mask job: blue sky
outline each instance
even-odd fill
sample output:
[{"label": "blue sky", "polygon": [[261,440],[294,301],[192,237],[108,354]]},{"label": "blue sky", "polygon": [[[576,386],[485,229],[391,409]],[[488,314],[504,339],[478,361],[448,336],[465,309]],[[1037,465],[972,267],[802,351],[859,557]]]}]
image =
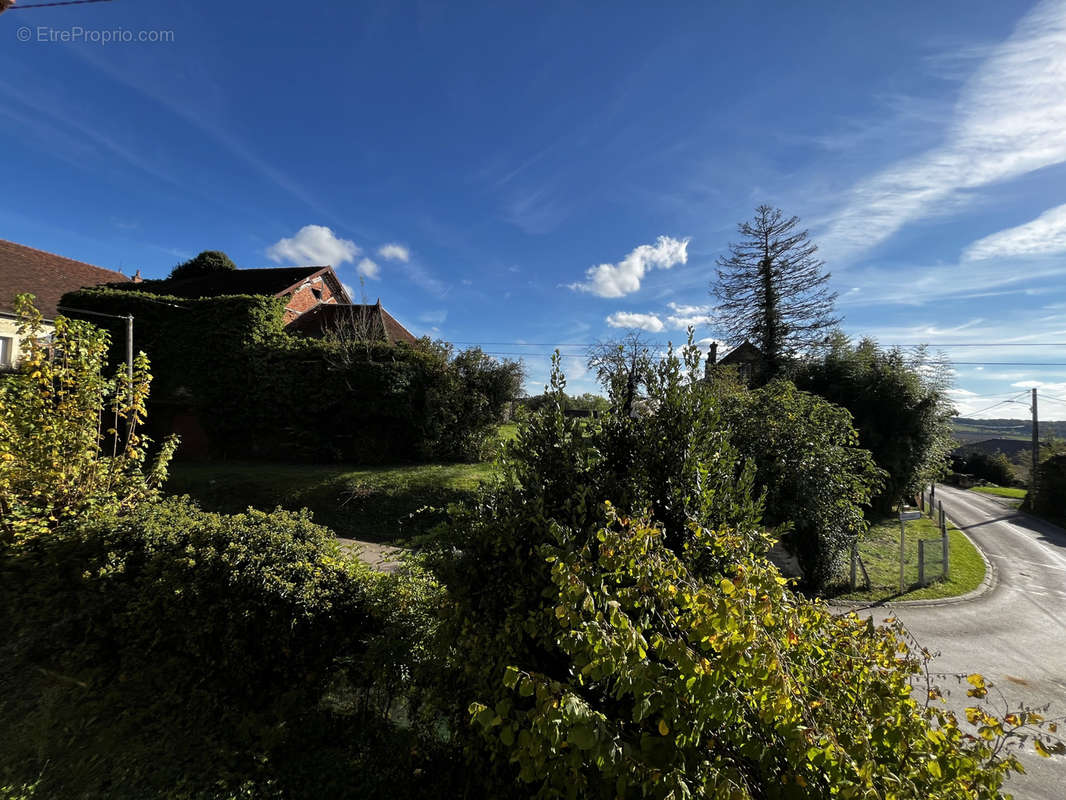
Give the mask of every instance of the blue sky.
[{"label": "blue sky", "polygon": [[683,340],[685,323],[697,323],[697,339],[711,339],[709,282],[737,227],[762,202],[802,217],[833,276],[846,332],[890,344],[935,343],[957,362],[955,397],[964,414],[1013,398],[980,416],[1027,416],[1026,387],[1040,385],[1045,418],[1066,418],[1066,366],[1066,338],[1066,2],[739,3],[510,3],[198,2],[127,0],[40,10],[23,6],[0,16],[1,237],[104,266],[156,278],[203,249],[223,249],[242,267],[329,262],[358,295],[358,283],[414,331],[503,354],[525,353],[533,392],[543,384],[552,347],[562,350],[572,391],[595,388],[581,361],[582,345],[640,324],[654,341]]}]

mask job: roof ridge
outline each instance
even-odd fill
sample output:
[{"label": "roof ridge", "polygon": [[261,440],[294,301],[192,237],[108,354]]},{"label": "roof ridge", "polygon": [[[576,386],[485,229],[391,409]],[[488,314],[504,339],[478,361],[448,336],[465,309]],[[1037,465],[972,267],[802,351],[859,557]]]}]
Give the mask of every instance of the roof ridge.
[{"label": "roof ridge", "polygon": [[124,273],[118,270],[100,266],[65,256],[60,254],[12,241],[0,238],[0,244],[8,244],[22,249],[29,250],[48,256],[61,259],[95,269],[110,272],[121,275],[128,281]]}]

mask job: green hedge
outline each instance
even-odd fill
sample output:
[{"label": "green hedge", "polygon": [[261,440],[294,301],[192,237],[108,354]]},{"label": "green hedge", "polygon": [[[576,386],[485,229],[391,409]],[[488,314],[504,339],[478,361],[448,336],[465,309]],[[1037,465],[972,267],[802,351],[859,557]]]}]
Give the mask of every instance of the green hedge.
[{"label": "green hedge", "polygon": [[[214,456],[346,461],[377,463],[430,460],[477,460],[480,456],[519,384],[520,367],[513,362],[499,363],[475,349],[456,354],[448,347],[423,340],[415,346],[374,343],[345,352],[340,343],[288,335],[282,325],[283,303],[274,297],[238,296],[193,300],[103,288],[82,290],[64,296],[63,306],[118,315],[133,313],[135,348],[147,352],[155,372],[152,415],[157,439],[169,427],[169,411],[193,409],[209,436]],[[124,359],[125,321],[87,316],[112,331],[112,362]]]},{"label": "green hedge", "polygon": [[[433,585],[417,575],[393,576],[376,573],[338,551],[330,533],[304,514],[251,512],[234,516],[211,515],[177,499],[144,507],[124,518],[105,517],[0,552],[0,730],[0,786],[40,783],[39,797],[215,797],[246,796],[353,797],[396,784],[418,797],[417,768],[435,756],[433,740],[424,743],[418,729],[399,729],[389,721],[400,711],[412,716],[411,679],[422,669]],[[391,753],[378,772],[357,765],[381,750]]]}]

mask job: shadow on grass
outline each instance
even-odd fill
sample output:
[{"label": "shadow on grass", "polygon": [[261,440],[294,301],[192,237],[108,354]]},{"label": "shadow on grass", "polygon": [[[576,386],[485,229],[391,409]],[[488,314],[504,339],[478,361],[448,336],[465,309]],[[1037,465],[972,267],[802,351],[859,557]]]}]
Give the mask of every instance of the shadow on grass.
[{"label": "shadow on grass", "polygon": [[205,510],[223,513],[241,513],[249,507],[269,510],[279,506],[288,510],[309,509],[316,522],[329,528],[340,537],[378,543],[401,543],[426,533],[439,521],[446,505],[471,499],[480,484],[491,475],[491,464],[444,464],[365,468],[348,466],[311,466],[245,462],[222,464],[177,464],[165,489],[172,494],[188,494]]}]

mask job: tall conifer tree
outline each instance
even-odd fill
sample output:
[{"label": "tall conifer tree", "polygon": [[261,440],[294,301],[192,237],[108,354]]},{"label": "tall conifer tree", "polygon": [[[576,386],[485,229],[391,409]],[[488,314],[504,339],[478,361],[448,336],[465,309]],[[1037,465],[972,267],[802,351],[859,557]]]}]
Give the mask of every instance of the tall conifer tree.
[{"label": "tall conifer tree", "polygon": [[808,230],[798,230],[799,217],[784,218],[781,210],[761,204],[752,219],[737,226],[743,241],[730,244],[730,256],[718,258],[717,281],[711,288],[718,301],[719,322],[730,344],[739,345],[748,339],[762,351],[768,377],[778,374],[789,359],[804,350],[825,340],[829,332],[842,319],[833,313],[836,295],[826,287],[831,274],[823,271],[824,263],[815,257],[817,246],[808,239]]}]

